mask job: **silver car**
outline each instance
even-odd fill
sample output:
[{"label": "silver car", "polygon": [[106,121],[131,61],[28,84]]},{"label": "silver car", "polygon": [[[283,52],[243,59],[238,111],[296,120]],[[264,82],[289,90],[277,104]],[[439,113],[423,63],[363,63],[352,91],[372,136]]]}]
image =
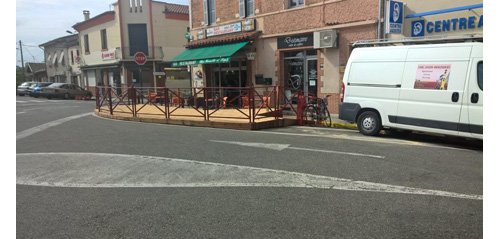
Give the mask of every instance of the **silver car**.
[{"label": "silver car", "polygon": [[18,86],[16,91],[17,95],[22,96],[26,95],[27,93],[28,95],[28,88],[37,83],[35,82],[26,82],[22,83],[22,84]]},{"label": "silver car", "polygon": [[89,91],[84,89],[79,86],[74,84],[62,83],[54,83],[50,85],[50,86],[42,88],[42,90],[40,96],[45,97],[49,99],[53,98],[74,99],[78,97],[80,98],[89,99],[92,97],[92,93]]}]

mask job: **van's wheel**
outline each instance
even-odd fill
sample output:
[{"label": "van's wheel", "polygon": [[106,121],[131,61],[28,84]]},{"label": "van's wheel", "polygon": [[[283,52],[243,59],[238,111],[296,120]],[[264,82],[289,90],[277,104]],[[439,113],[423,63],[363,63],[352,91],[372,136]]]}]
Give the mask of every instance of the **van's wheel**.
[{"label": "van's wheel", "polygon": [[373,111],[365,111],[358,117],[357,124],[358,130],[363,134],[368,136],[372,136],[376,135],[380,132],[381,128],[381,122],[379,117],[377,113]]}]

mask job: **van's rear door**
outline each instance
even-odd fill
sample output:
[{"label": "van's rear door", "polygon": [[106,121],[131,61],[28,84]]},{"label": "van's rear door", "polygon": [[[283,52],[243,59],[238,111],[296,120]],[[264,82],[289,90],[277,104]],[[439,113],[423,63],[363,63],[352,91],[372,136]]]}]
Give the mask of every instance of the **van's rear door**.
[{"label": "van's rear door", "polygon": [[458,129],[462,107],[462,100],[465,95],[464,91],[470,58],[471,46],[455,46],[445,47],[441,46],[413,47],[409,49],[404,73],[404,77],[399,99],[397,115],[389,116],[390,123],[395,123],[404,128],[451,135],[458,135]]},{"label": "van's rear door", "polygon": [[461,136],[478,138],[482,139],[483,133],[483,58],[473,58],[470,71],[470,76],[469,81],[467,85],[466,94],[463,100],[463,108],[461,120],[459,130],[459,135]]}]

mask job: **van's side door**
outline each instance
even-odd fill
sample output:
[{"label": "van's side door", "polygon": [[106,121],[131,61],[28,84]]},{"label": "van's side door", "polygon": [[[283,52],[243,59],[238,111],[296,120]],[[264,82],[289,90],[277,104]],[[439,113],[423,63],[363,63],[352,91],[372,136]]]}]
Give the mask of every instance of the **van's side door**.
[{"label": "van's side door", "polygon": [[469,137],[482,138],[483,132],[483,58],[473,58],[471,66],[469,80],[467,85],[466,94],[463,100],[463,108],[459,130],[459,135]]},{"label": "van's side door", "polygon": [[405,71],[398,106],[398,114],[394,116],[389,116],[389,120],[398,127],[414,130],[452,135],[458,135],[458,129],[462,107],[462,100],[465,96],[465,87],[470,61],[470,57],[471,47],[436,47],[432,46],[424,48],[414,48],[409,50],[405,67]]}]

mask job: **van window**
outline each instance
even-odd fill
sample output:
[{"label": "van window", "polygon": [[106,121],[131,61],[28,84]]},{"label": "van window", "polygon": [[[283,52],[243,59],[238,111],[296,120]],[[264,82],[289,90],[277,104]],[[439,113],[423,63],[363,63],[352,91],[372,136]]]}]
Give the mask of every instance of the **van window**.
[{"label": "van window", "polygon": [[478,85],[481,90],[483,90],[483,63],[482,61],[478,63],[477,68],[477,79]]}]

